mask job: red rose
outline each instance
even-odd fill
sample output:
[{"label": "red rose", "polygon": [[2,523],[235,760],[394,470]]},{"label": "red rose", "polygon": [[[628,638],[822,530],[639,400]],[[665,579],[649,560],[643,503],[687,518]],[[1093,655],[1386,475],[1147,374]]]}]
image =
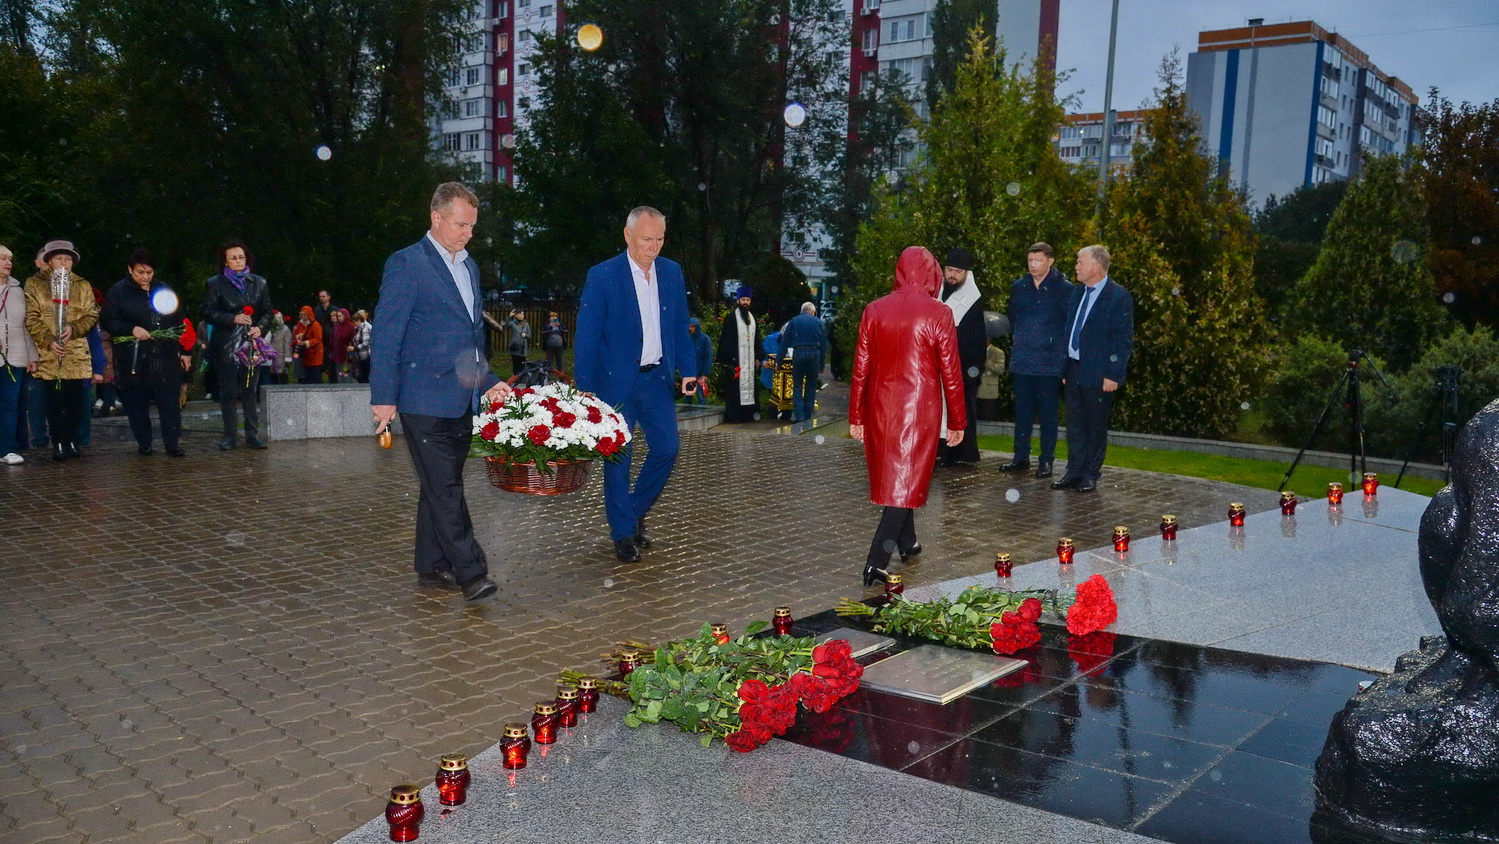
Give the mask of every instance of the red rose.
[{"label": "red rose", "polygon": [[744,730],[740,730],[725,737],[725,743],[733,750],[739,752],[751,752],[765,742],[756,741],[754,736]]},{"label": "red rose", "polygon": [[1016,612],[1006,612],[1001,617],[1001,621],[991,625],[992,648],[996,654],[1009,655],[1037,644],[1041,637],[1039,629],[1033,621],[1028,621]]},{"label": "red rose", "polygon": [[815,647],[812,652],[813,663],[831,663],[850,658],[851,654],[851,647],[846,640],[833,639]]},{"label": "red rose", "polygon": [[248,315],[253,315],[254,311],[253,307],[249,305],[245,305],[242,309],[243,314]]},{"label": "red rose", "polygon": [[601,412],[597,407],[589,406],[587,409],[587,419],[590,424],[598,424],[602,422],[603,416]]},{"label": "red rose", "polygon": [[797,696],[787,682],[770,688],[766,697],[767,721],[774,735],[782,735],[794,725],[797,711]]},{"label": "red rose", "polygon": [[527,436],[531,443],[538,446],[544,446],[550,435],[550,430],[547,426],[541,425],[537,425],[530,429]]},{"label": "red rose", "polygon": [[552,416],[554,427],[563,428],[570,428],[577,420],[576,415],[565,411],[558,411],[554,410]]},{"label": "red rose", "polygon": [[497,422],[492,421],[483,426],[480,432],[480,437],[485,440],[493,442],[499,433],[499,426]]},{"label": "red rose", "polygon": [[1040,600],[1036,598],[1026,598],[1016,611],[1019,616],[1025,620],[1033,623],[1038,621],[1042,613],[1042,604]]},{"label": "red rose", "polygon": [[1077,600],[1069,609],[1067,616],[1067,627],[1070,634],[1084,636],[1102,629],[1117,620],[1118,613],[1112,590],[1102,575],[1095,574],[1077,587]]}]

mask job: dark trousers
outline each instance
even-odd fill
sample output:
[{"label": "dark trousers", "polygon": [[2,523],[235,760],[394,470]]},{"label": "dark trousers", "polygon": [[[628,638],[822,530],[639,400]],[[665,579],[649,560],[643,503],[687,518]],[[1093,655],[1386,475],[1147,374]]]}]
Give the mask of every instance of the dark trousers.
[{"label": "dark trousers", "polygon": [[181,408],[179,402],[179,389],[175,387],[153,390],[147,384],[120,389],[120,396],[133,434],[139,448],[146,449],[152,447],[152,430],[149,410],[151,402],[156,404],[160,421],[162,443],[169,449],[176,448],[179,443],[181,428]]},{"label": "dark trousers", "polygon": [[25,383],[25,412],[31,448],[42,448],[48,444],[48,410],[53,389],[52,382],[39,379],[29,375]]},{"label": "dark trousers", "polygon": [[231,367],[220,364],[219,392],[224,434],[226,438],[235,436],[238,428],[237,410],[243,408],[244,431],[247,438],[258,436],[258,402],[259,368],[251,370],[239,365]]},{"label": "dark trousers", "polygon": [[914,509],[886,506],[884,508],[867,556],[867,564],[882,569],[887,566],[892,554],[898,550],[908,550],[916,544],[914,525]]},{"label": "dark trousers", "polygon": [[1061,386],[1061,376],[1040,376],[1016,374],[1012,374],[1015,401],[1014,455],[1016,461],[1028,460],[1031,452],[1031,442],[1033,422],[1040,422],[1039,462],[1051,463],[1054,458],[1057,436]]},{"label": "dark trousers", "polygon": [[24,451],[27,446],[24,420],[25,394],[27,373],[24,367],[0,364],[0,456],[10,453]]},{"label": "dark trousers", "polygon": [[402,413],[400,417],[404,435],[420,485],[416,531],[414,568],[419,573],[452,572],[459,584],[466,584],[488,573],[487,559],[475,536],[463,488],[463,473],[472,437],[472,417],[467,415],[451,418]]},{"label": "dark trousers", "polygon": [[545,351],[548,367],[559,372],[563,370],[563,349],[559,347],[547,347]]},{"label": "dark trousers", "polygon": [[975,463],[980,459],[979,449],[977,443],[977,426],[978,416],[977,397],[978,381],[965,379],[964,397],[967,419],[963,441],[955,447],[946,446],[945,430],[941,432],[938,447],[939,458],[944,463],[956,462]]},{"label": "dark trousers", "polygon": [[814,347],[798,348],[793,356],[793,382],[792,397],[793,419],[799,422],[810,418],[814,415],[816,391],[820,385],[819,376],[822,366],[820,350]]},{"label": "dark trousers", "polygon": [[89,382],[85,379],[64,379],[59,381],[38,381],[42,388],[51,391],[48,398],[46,415],[48,429],[52,436],[53,444],[77,444],[77,433],[84,414],[84,386]]},{"label": "dark trousers", "polygon": [[521,370],[527,361],[527,357],[524,355],[511,354],[512,368],[514,375],[519,375]]},{"label": "dark trousers", "polygon": [[1067,436],[1069,455],[1065,478],[1097,481],[1100,476],[1107,446],[1108,424],[1115,393],[1104,391],[1101,386],[1082,386],[1075,376],[1078,366],[1069,361],[1064,393],[1067,409]]},{"label": "dark trousers", "polygon": [[606,513],[612,540],[624,539],[637,534],[639,521],[652,507],[667,483],[680,447],[674,402],[675,393],[671,368],[664,365],[638,375],[633,392],[616,407],[632,431],[638,425],[650,449],[631,489],[630,481],[633,443],[622,450],[620,461],[604,463],[604,493]]}]

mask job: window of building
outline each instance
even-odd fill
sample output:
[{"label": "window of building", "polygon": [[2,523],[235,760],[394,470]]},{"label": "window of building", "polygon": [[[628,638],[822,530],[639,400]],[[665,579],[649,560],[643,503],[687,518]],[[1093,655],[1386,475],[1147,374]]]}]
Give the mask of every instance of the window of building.
[{"label": "window of building", "polygon": [[867,29],[862,34],[862,48],[868,50],[876,48],[878,45],[879,29]]},{"label": "window of building", "polygon": [[1059,137],[1063,139],[1074,139],[1082,137],[1081,127],[1075,126],[1064,126],[1059,133]]},{"label": "window of building", "polygon": [[1336,129],[1336,114],[1331,110],[1324,106],[1318,106],[1318,121],[1330,129]]},{"label": "window of building", "polygon": [[460,84],[461,74],[461,68],[453,67],[447,73],[444,82],[445,86],[456,86]]},{"label": "window of building", "polygon": [[929,38],[933,36],[933,12],[928,12],[924,17],[925,22],[924,33],[924,37]]},{"label": "window of building", "polygon": [[528,76],[530,72],[530,65],[523,63],[518,65],[517,70],[517,75],[520,77]]},{"label": "window of building", "polygon": [[889,36],[887,40],[890,42],[896,42],[900,40],[900,21],[892,21],[890,24]]},{"label": "window of building", "polygon": [[502,0],[496,4],[496,17],[500,19],[504,19],[509,17],[509,4],[508,0]]},{"label": "window of building", "polygon": [[471,99],[463,101],[463,117],[468,118],[482,116],[482,100],[478,99]]},{"label": "window of building", "polygon": [[1320,82],[1321,90],[1323,94],[1336,100],[1339,95],[1339,84],[1328,76],[1322,76]]},{"label": "window of building", "polygon": [[481,133],[468,133],[464,135],[464,147],[465,151],[472,151],[480,149]]},{"label": "window of building", "polygon": [[497,35],[496,46],[496,54],[503,54],[509,50],[509,33],[501,33]]},{"label": "window of building", "polygon": [[496,180],[503,182],[508,181],[509,175],[509,169],[508,165],[498,165],[496,168]]},{"label": "window of building", "polygon": [[466,52],[482,52],[485,48],[486,41],[484,33],[471,33],[466,37],[464,48]]},{"label": "window of building", "polygon": [[530,0],[517,0],[517,8],[530,8]]},{"label": "window of building", "polygon": [[550,18],[553,14],[553,6],[541,6],[539,9],[539,16],[544,19]]},{"label": "window of building", "polygon": [[531,41],[533,36],[531,30],[521,30],[517,35],[517,40],[522,43]]},{"label": "window of building", "polygon": [[442,150],[448,152],[456,152],[460,150],[461,139],[459,134],[455,133],[442,135]]},{"label": "window of building", "polygon": [[481,68],[477,67],[465,68],[465,79],[464,84],[469,86],[481,84]]},{"label": "window of building", "polygon": [[858,93],[865,93],[871,91],[874,87],[876,76],[875,72],[871,71],[864,71],[860,74]]},{"label": "window of building", "polygon": [[508,68],[501,67],[496,70],[496,85],[501,86],[508,85]]},{"label": "window of building", "polygon": [[1330,158],[1333,156],[1333,142],[1329,139],[1317,138],[1315,148],[1316,154],[1321,157]]},{"label": "window of building", "polygon": [[508,116],[508,102],[502,99],[496,100],[496,117],[503,118]]},{"label": "window of building", "polygon": [[517,102],[517,107],[520,109],[525,110],[530,108],[530,97],[520,97]]},{"label": "window of building", "polygon": [[1109,153],[1111,158],[1127,157],[1130,153],[1130,145],[1123,143],[1112,143],[1109,147]]},{"label": "window of building", "polygon": [[916,38],[916,20],[914,19],[908,19],[905,23],[905,32],[906,40],[912,40]]}]

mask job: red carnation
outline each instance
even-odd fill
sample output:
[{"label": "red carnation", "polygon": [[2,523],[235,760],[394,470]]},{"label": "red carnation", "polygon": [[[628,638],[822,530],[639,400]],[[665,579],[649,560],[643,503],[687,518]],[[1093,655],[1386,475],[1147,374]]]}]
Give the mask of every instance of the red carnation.
[{"label": "red carnation", "polygon": [[183,332],[179,341],[182,349],[186,352],[191,352],[195,347],[197,343],[197,334],[190,320],[185,318],[183,321]]},{"label": "red carnation", "polygon": [[991,625],[992,648],[996,654],[1009,655],[1037,644],[1041,637],[1039,629],[1035,622],[1027,620],[1016,612],[1004,612],[1000,621]]},{"label": "red carnation", "polygon": [[495,401],[490,404],[488,410],[489,413],[495,413],[499,411],[503,406],[503,401]]},{"label": "red carnation", "polygon": [[1095,574],[1077,587],[1077,600],[1069,609],[1067,616],[1067,627],[1070,634],[1084,636],[1102,629],[1117,620],[1118,613],[1112,590],[1102,575]]},{"label": "red carnation", "polygon": [[554,410],[552,417],[554,427],[563,428],[570,428],[577,420],[577,415],[564,411],[558,411]]},{"label": "red carnation", "polygon": [[551,433],[550,429],[544,425],[536,425],[530,429],[527,436],[531,443],[537,446],[543,446],[549,438]]},{"label": "red carnation", "polygon": [[480,432],[481,439],[493,442],[499,433],[499,426],[497,422],[492,421],[483,426]]},{"label": "red carnation", "polygon": [[606,456],[611,456],[617,453],[620,448],[611,437],[599,440],[596,447],[601,455]]},{"label": "red carnation", "polygon": [[603,416],[601,412],[597,407],[589,406],[587,409],[587,419],[590,424],[598,424],[602,422]]}]

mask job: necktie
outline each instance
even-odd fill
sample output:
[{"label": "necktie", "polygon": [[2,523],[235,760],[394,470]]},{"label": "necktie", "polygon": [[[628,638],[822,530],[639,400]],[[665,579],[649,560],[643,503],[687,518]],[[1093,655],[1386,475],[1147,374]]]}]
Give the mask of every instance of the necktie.
[{"label": "necktie", "polygon": [[1080,334],[1089,309],[1090,297],[1096,292],[1097,286],[1095,285],[1086,288],[1075,320],[1070,343],[1072,349],[1080,351]]}]

